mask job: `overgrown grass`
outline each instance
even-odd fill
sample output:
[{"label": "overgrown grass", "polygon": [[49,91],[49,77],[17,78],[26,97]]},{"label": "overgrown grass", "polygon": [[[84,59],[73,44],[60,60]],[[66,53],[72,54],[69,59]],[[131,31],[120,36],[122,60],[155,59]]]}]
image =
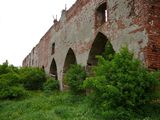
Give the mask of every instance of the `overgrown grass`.
[{"label": "overgrown grass", "polygon": [[83,98],[85,97],[80,96],[76,97],[76,98],[67,93],[55,93],[52,95],[47,96],[42,93],[34,92],[33,92],[27,99],[15,101],[11,100],[0,101],[0,119],[3,120],[97,120],[97,116],[95,115],[90,107],[88,107],[88,103],[86,99]]},{"label": "overgrown grass", "polygon": [[[0,103],[0,120],[104,120],[99,116],[98,112],[95,112],[95,108],[92,108],[92,107],[89,100],[86,96],[73,96],[66,92],[63,93],[57,92],[51,95],[47,95],[41,92],[30,92],[30,94],[26,99],[16,100],[1,100]],[[137,112],[140,114],[135,117],[130,119],[131,120],[160,120],[160,103],[159,105],[154,103],[154,104],[147,105],[142,107],[141,109],[137,108]]]}]

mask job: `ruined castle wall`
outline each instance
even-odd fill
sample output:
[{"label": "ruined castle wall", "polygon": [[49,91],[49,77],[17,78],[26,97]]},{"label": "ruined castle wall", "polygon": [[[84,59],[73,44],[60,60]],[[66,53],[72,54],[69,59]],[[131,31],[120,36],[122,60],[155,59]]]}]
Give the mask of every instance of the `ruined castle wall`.
[{"label": "ruined castle wall", "polygon": [[[23,61],[23,66],[36,66],[40,67],[44,66],[46,72],[50,74],[51,64],[54,58],[56,63],[56,67],[58,78],[60,81],[61,89],[63,89],[63,84],[64,66],[67,54],[70,48],[72,49],[75,55],[77,63],[87,67],[87,62],[92,45],[95,39],[99,32],[105,35],[111,43],[113,47],[116,52],[123,46],[128,46],[130,50],[134,52],[136,57],[140,58],[148,67],[154,68],[153,66],[160,68],[160,53],[159,49],[160,45],[160,27],[159,25],[160,21],[159,17],[160,7],[159,9],[160,3],[155,0],[77,0],[75,4],[68,10],[63,10],[61,17],[59,21],[55,21],[54,24],[46,34],[42,38],[35,48],[31,52]],[[97,17],[98,15],[96,11],[100,5],[106,2],[107,16],[107,21],[100,25],[97,21]],[[53,42],[55,44],[54,53],[52,53],[52,46]]]},{"label": "ruined castle wall", "polygon": [[22,64],[24,66],[28,66],[39,67],[43,67],[44,65],[45,69],[48,65],[48,63],[49,53],[48,55],[49,51],[49,48],[48,48],[50,40],[51,40],[51,32],[52,26],[47,32],[41,39],[38,44],[34,47],[30,53],[24,60]]}]

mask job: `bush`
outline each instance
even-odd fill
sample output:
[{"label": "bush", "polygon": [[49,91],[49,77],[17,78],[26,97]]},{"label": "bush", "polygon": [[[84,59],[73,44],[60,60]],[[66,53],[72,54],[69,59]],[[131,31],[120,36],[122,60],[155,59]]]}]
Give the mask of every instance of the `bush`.
[{"label": "bush", "polygon": [[0,99],[10,98],[8,99],[15,98],[19,98],[25,95],[26,93],[24,87],[29,90],[37,90],[42,89],[43,84],[46,80],[46,76],[43,70],[38,68],[18,68],[8,64],[8,61],[7,61],[1,65],[0,66]]},{"label": "bush", "polygon": [[23,82],[23,86],[28,90],[38,90],[42,89],[43,85],[43,84],[46,80],[46,76],[44,71],[42,69],[38,68],[22,68],[20,69],[20,73],[21,79],[20,77],[22,84]]},{"label": "bush", "polygon": [[25,94],[27,93],[23,87],[21,86],[9,86],[11,87],[7,86],[5,87],[3,87],[0,91],[0,99],[13,99],[17,98],[15,99],[21,98],[27,95]]},{"label": "bush", "polygon": [[11,86],[16,85],[17,85],[21,83],[20,77],[19,74],[12,72],[9,73],[0,75],[0,79],[5,79],[5,81],[8,81],[9,85],[13,85]]},{"label": "bush", "polygon": [[52,79],[54,78],[49,77],[45,83],[43,84],[43,88],[44,92],[49,93],[53,92],[54,90],[58,90],[59,88],[58,80]]},{"label": "bush", "polygon": [[19,76],[15,73],[7,73],[9,74],[4,74],[0,76],[0,99],[9,99],[16,98],[20,98],[26,95],[26,91],[25,90],[19,83]]},{"label": "bush", "polygon": [[110,60],[108,61],[112,60],[113,56],[114,56],[115,52],[111,43],[109,42],[111,41],[107,41],[106,45],[105,46],[105,50],[102,54],[102,57],[106,60]]},{"label": "bush", "polygon": [[64,80],[69,86],[70,88],[70,90],[73,94],[82,93],[84,90],[82,86],[83,85],[83,81],[84,81],[86,77],[86,73],[84,69],[83,70],[82,66],[78,65],[71,65],[71,66],[65,75]]},{"label": "bush", "polygon": [[115,109],[120,107],[128,110],[132,110],[137,107],[141,106],[149,102],[152,98],[152,94],[154,86],[158,81],[157,76],[154,72],[150,72],[143,66],[139,60],[134,58],[132,53],[129,52],[127,48],[122,48],[119,53],[116,53],[112,60],[106,60],[102,57],[98,55],[98,65],[93,68],[93,71],[95,76],[91,77],[88,77],[84,82],[84,87],[88,89],[88,88],[92,89],[92,93],[94,101],[94,105],[95,104],[104,112],[105,112],[110,109]]}]

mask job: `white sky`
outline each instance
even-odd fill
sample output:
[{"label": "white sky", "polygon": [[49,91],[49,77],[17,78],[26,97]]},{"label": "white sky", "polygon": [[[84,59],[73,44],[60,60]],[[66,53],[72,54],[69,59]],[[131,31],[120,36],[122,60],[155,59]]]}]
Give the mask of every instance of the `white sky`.
[{"label": "white sky", "polygon": [[9,61],[9,64],[12,64],[16,66],[21,66],[22,62],[22,61],[25,57],[39,41],[41,38],[47,31],[51,26],[53,23],[53,15],[56,16],[60,17],[62,9],[66,8],[65,7],[65,4],[67,4],[67,9],[77,0],[0,0],[0,64],[1,64],[7,60]]}]

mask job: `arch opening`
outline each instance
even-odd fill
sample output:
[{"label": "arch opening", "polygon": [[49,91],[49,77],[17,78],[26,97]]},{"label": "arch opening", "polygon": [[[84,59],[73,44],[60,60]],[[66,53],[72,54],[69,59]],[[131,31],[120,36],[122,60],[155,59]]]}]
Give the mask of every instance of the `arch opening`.
[{"label": "arch opening", "polygon": [[66,56],[65,62],[64,65],[63,72],[66,73],[70,66],[70,65],[75,64],[77,64],[76,57],[72,49],[70,48]]},{"label": "arch opening", "polygon": [[107,4],[106,2],[102,4],[96,9],[95,17],[95,21],[96,25],[95,23],[96,27],[98,27],[102,25],[106,22],[107,22],[108,18]]},{"label": "arch opening", "polygon": [[100,33],[98,33],[92,45],[89,55],[87,63],[87,66],[90,67],[97,65],[98,60],[96,58],[97,55],[102,55],[105,50],[105,46],[108,40],[106,36],[104,34]]},{"label": "arch opening", "polygon": [[56,63],[54,59],[55,58],[53,58],[50,68],[50,73],[51,77],[55,78],[57,80],[58,79],[57,72],[57,68]]},{"label": "arch opening", "polygon": [[65,90],[69,89],[69,86],[67,84],[64,80],[65,73],[67,72],[71,65],[76,64],[77,64],[76,57],[72,49],[70,48],[66,56],[66,57],[63,69],[63,89]]}]

